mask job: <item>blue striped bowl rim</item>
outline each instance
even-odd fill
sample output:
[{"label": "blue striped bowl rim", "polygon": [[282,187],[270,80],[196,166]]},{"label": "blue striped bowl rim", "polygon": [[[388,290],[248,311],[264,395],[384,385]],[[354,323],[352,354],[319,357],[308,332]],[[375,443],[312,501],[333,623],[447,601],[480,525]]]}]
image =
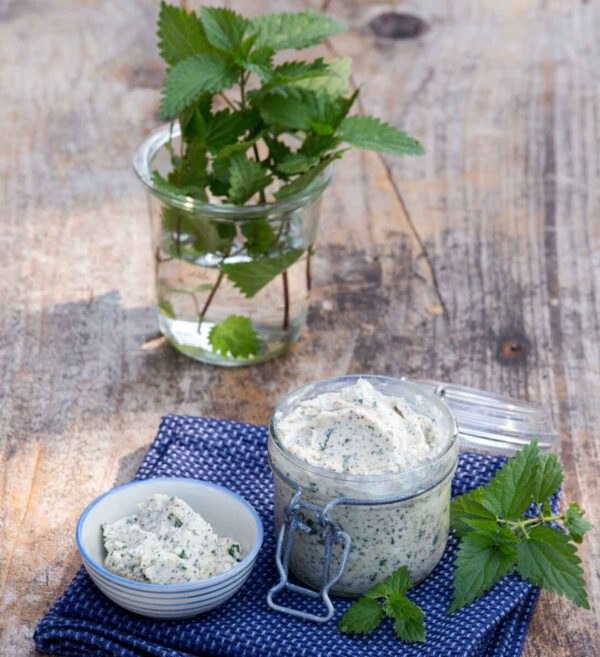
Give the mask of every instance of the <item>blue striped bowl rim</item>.
[{"label": "blue striped bowl rim", "polygon": [[205,589],[199,587],[197,589],[164,595],[159,592],[145,592],[120,586],[104,576],[100,573],[86,564],[86,568],[91,576],[97,584],[103,588],[132,600],[138,599],[155,600],[161,600],[163,604],[172,601],[216,598],[225,593],[237,584],[243,582],[249,575],[255,562],[251,562],[247,568],[241,571],[217,588]]},{"label": "blue striped bowl rim", "polygon": [[[103,583],[96,582],[99,588],[109,597],[119,604],[129,609],[134,610],[142,609],[153,613],[165,611],[166,612],[199,612],[205,609],[211,608],[220,604],[237,592],[244,584],[246,577],[237,582],[226,591],[217,596],[209,597],[204,597],[194,602],[185,601],[178,603],[171,600],[164,600],[161,602],[149,602],[146,598],[138,597],[130,598],[108,589]],[[93,574],[91,578],[95,580]]]},{"label": "blue striped bowl rim", "polygon": [[[263,524],[254,507],[241,496],[225,486],[202,480],[182,477],[158,477],[149,479],[137,480],[114,488],[102,494],[93,500],[83,511],[78,521],[76,529],[76,541],[78,549],[86,565],[91,567],[97,574],[102,576],[122,589],[127,589],[142,594],[154,593],[164,595],[196,591],[200,588],[208,588],[219,584],[228,582],[232,578],[252,568],[263,541]],[[150,482],[161,483],[182,482],[217,489],[234,498],[250,511],[255,523],[257,531],[257,539],[255,544],[248,554],[237,564],[230,569],[220,574],[200,581],[181,584],[153,584],[142,582],[138,582],[116,575],[91,558],[84,547],[82,536],[82,531],[86,520],[91,510],[107,497],[117,492],[135,486],[146,485]]]}]

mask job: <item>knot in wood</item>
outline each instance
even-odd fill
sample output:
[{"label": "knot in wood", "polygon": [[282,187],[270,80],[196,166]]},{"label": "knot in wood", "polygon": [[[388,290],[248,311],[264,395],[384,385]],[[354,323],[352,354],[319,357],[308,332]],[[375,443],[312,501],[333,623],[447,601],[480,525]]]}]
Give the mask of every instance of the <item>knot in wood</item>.
[{"label": "knot in wood", "polygon": [[499,341],[497,353],[497,358],[500,363],[506,365],[519,363],[525,360],[529,346],[527,338],[521,334],[503,336]]},{"label": "knot in wood", "polygon": [[392,39],[406,39],[415,38],[421,34],[427,29],[427,25],[424,20],[415,15],[390,11],[382,13],[371,20],[369,26],[377,36]]}]

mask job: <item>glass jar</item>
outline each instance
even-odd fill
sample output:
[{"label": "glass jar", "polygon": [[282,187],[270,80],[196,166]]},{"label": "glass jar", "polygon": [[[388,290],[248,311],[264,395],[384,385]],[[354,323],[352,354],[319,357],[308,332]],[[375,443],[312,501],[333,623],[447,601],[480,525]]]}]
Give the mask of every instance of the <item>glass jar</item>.
[{"label": "glass jar", "polygon": [[[426,578],[442,557],[448,537],[451,481],[458,459],[458,434],[454,417],[442,400],[424,388],[400,379],[376,376],[344,376],[307,385],[291,393],[278,404],[270,421],[268,454],[275,481],[275,520],[277,535],[291,510],[288,506],[292,497],[303,502],[302,520],[305,530],[295,532],[288,566],[295,576],[313,588],[322,589],[325,539],[327,530],[318,511],[337,498],[351,499],[333,507],[330,518],[352,539],[343,575],[331,589],[334,594],[351,597],[359,596],[403,565],[407,566],[414,584]],[[334,472],[307,463],[285,449],[278,436],[278,423],[301,402],[319,395],[353,385],[360,378],[365,379],[381,394],[402,398],[414,411],[435,421],[445,441],[430,460],[398,473],[363,475]],[[335,544],[332,551],[330,572],[338,572],[342,559],[342,544]],[[298,499],[298,487],[302,492]]]},{"label": "glass jar", "polygon": [[[157,285],[157,308],[159,329],[174,347],[192,358],[215,365],[236,366],[260,362],[281,354],[298,338],[307,316],[311,283],[311,259],[317,234],[321,195],[332,179],[333,171],[331,167],[320,174],[301,192],[277,202],[242,206],[203,202],[181,193],[164,183],[170,169],[171,153],[178,152],[181,130],[176,126],[163,126],[141,145],[134,158],[134,168],[147,190]],[[214,339],[213,329],[220,324],[220,340]],[[161,174],[163,182],[154,175],[155,170]]]}]

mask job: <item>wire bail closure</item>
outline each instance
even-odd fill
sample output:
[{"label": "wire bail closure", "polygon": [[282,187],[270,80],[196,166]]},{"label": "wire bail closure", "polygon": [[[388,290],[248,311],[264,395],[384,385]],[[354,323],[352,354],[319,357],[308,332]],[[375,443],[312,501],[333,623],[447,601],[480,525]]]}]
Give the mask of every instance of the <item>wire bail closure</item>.
[{"label": "wire bail closure", "polygon": [[[329,595],[329,591],[342,577],[347,563],[351,545],[351,538],[331,517],[331,511],[343,499],[337,498],[322,507],[302,501],[303,488],[294,482],[296,490],[285,510],[285,519],[280,529],[277,541],[275,559],[281,580],[268,591],[267,600],[269,607],[282,613],[319,623],[326,623],[333,617],[335,609]],[[289,563],[297,530],[309,533],[313,530],[304,521],[303,510],[312,511],[322,527],[326,528],[325,541],[325,550],[320,591],[294,584],[289,581]],[[321,598],[327,611],[323,616],[275,603],[273,599],[275,595],[285,589],[312,598]],[[340,565],[334,576],[330,577],[332,551],[334,544],[343,543],[343,551]]]}]

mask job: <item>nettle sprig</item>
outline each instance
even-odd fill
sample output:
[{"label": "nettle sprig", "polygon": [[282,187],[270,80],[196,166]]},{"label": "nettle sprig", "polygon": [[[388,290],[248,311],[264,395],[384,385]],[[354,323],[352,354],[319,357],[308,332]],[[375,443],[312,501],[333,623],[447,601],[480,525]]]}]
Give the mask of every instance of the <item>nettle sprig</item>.
[{"label": "nettle sprig", "polygon": [[403,566],[395,571],[384,581],[377,584],[353,604],[340,619],[338,627],[342,633],[365,634],[379,626],[382,620],[386,617],[392,620],[395,633],[401,640],[409,642],[417,642],[424,641],[426,637],[424,621],[425,615],[422,609],[405,596],[411,584],[410,574],[407,567]]},{"label": "nettle sprig", "polygon": [[[159,50],[168,67],[161,107],[162,118],[179,120],[183,138],[183,153],[172,157],[173,169],[165,182],[195,198],[206,200],[211,196],[233,204],[244,204],[251,200],[284,199],[306,187],[320,172],[347,150],[342,144],[400,155],[412,155],[424,152],[419,142],[398,129],[371,116],[347,116],[358,95],[358,90],[350,95],[348,80],[350,63],[348,59],[274,62],[276,52],[289,49],[303,50],[345,30],[344,24],[330,17],[311,11],[262,15],[250,20],[230,9],[202,6],[199,15],[162,2],[158,25]],[[292,136],[297,146],[287,144],[283,136]],[[219,99],[228,106],[218,110],[214,108]]]},{"label": "nettle sprig", "polygon": [[[320,44],[325,38],[341,33],[346,28],[339,20],[313,12],[265,14],[250,20],[229,9],[203,6],[198,14],[162,2],[158,24],[159,50],[168,67],[162,96],[161,111],[162,118],[179,122],[182,138],[177,149],[170,143],[171,169],[168,173],[153,172],[155,187],[162,192],[183,194],[199,201],[240,205],[281,201],[303,191],[352,146],[399,155],[415,155],[424,152],[418,140],[372,116],[349,115],[360,92],[349,93],[350,60],[345,59],[275,62],[275,55],[281,50],[300,50]],[[300,258],[306,258],[309,281],[311,250],[293,249],[289,239],[289,222],[282,218],[280,227],[259,217],[244,224],[239,235],[233,223],[188,216],[174,207],[163,210],[163,228],[174,237],[162,248],[169,258],[183,258],[192,261],[206,253],[221,254],[220,276],[202,303],[191,290],[201,324],[224,277],[250,299],[280,274],[283,278],[284,302],[283,330],[289,327],[289,286],[285,271]],[[213,350],[236,357],[254,355],[262,344],[249,319],[235,314],[211,330],[210,339]],[[174,318],[173,305],[164,297],[159,305],[162,313]],[[248,256],[246,263],[228,264],[230,255]]]},{"label": "nettle sprig", "polygon": [[[589,608],[581,561],[577,554],[577,546],[594,526],[584,518],[584,511],[575,503],[571,503],[563,513],[552,513],[550,499],[557,493],[565,475],[555,454],[541,454],[535,440],[506,463],[488,484],[457,497],[451,504],[451,528],[460,540],[456,557],[453,596],[448,613],[457,611],[482,596],[503,576],[516,572],[525,580],[570,599],[580,607]],[[376,586],[351,606],[341,619],[339,629],[343,632],[364,634],[378,626],[385,614],[394,619],[395,632],[403,641],[421,641],[425,639],[424,613],[405,596],[411,582],[406,567],[402,567],[389,578]],[[395,586],[390,582],[402,582]]]},{"label": "nettle sprig", "polygon": [[460,609],[485,593],[503,576],[515,571],[533,584],[567,597],[580,607],[589,608],[584,579],[576,544],[581,543],[584,535],[593,525],[584,519],[584,513],[576,503],[571,503],[564,513],[552,513],[549,500],[558,491],[564,476],[559,461],[553,453],[541,454],[535,441],[523,449],[498,472],[488,485],[476,489],[455,499],[451,507],[451,527],[460,540],[457,556],[453,599],[450,612]]}]

